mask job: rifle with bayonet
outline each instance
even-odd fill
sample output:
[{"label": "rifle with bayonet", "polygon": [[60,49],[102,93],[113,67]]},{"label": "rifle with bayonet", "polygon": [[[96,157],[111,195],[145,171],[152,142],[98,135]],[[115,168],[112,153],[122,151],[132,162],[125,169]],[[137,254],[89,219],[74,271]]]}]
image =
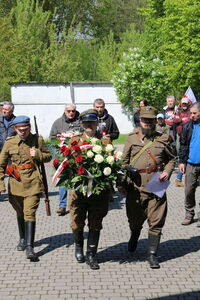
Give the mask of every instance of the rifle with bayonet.
[{"label": "rifle with bayonet", "polygon": [[[50,203],[49,204],[48,188],[47,178],[44,164],[43,162],[40,162],[40,170],[42,177],[42,179],[44,187],[45,200],[46,214],[47,216],[51,216]],[[36,120],[36,118],[34,115],[34,119],[35,131],[37,135],[38,137],[39,135],[38,128]]]}]

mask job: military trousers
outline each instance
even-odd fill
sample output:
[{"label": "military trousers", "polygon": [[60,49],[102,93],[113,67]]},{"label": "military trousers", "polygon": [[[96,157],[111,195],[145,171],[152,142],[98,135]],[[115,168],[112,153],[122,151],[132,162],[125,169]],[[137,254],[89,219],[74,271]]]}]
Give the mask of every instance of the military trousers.
[{"label": "military trousers", "polygon": [[36,219],[36,211],[39,205],[40,199],[40,194],[28,196],[26,197],[18,196],[10,194],[9,195],[9,201],[15,210],[17,214],[17,218],[18,217],[24,218],[25,221],[35,221]]},{"label": "military trousers", "polygon": [[126,212],[130,228],[132,230],[136,229],[141,230],[143,226],[143,223],[147,220],[149,227],[149,234],[160,235],[163,227],[165,223],[167,212],[167,203],[166,194],[161,198],[159,198],[152,193],[148,193],[142,192],[132,186],[127,189],[126,206]]},{"label": "military trousers", "polygon": [[69,207],[70,214],[71,220],[71,224],[70,224],[73,231],[82,231],[85,225],[86,217],[88,220],[88,226],[90,230],[94,230],[98,231],[102,229],[102,224],[103,218],[107,215],[108,211],[109,202],[110,196],[110,192],[109,190],[107,191],[103,191],[100,195],[96,195],[92,194],[91,196],[87,197],[80,193],[76,193],[72,191],[69,191],[68,205]]},{"label": "military trousers", "polygon": [[[195,214],[195,211],[194,211],[196,203],[195,198],[195,194],[198,183],[199,185],[200,177],[200,164],[196,165],[193,165],[188,163],[186,167],[185,184],[185,204],[186,216],[191,217],[193,218]],[[198,213],[198,217],[200,217],[200,210]],[[200,206],[200,201],[199,204]]]}]

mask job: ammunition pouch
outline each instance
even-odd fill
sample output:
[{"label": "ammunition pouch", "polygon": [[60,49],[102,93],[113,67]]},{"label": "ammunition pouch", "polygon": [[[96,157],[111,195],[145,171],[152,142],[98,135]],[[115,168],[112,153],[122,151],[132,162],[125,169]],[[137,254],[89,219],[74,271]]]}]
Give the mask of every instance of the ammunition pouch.
[{"label": "ammunition pouch", "polygon": [[140,187],[141,185],[141,176],[137,168],[135,168],[131,166],[125,166],[124,169],[126,170],[126,174],[129,179],[138,186]]},{"label": "ammunition pouch", "polygon": [[21,181],[20,173],[18,172],[16,166],[14,165],[8,165],[6,168],[6,172],[5,170],[6,175],[8,175],[14,178],[18,181]]}]

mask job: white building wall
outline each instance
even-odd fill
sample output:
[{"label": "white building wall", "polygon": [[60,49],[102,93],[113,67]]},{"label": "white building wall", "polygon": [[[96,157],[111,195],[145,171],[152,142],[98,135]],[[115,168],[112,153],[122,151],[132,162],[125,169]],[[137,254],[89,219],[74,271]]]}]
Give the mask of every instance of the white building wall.
[{"label": "white building wall", "polygon": [[61,83],[15,83],[11,84],[11,91],[12,101],[15,106],[15,115],[27,115],[31,118],[32,132],[34,132],[34,116],[36,116],[39,132],[44,138],[48,138],[53,122],[63,114],[66,103],[74,103],[76,106],[78,111],[81,112],[87,109],[92,108],[93,102],[96,98],[101,98],[105,101],[107,110],[114,118],[121,133],[127,133],[131,132],[133,127],[131,121],[128,120],[128,116],[124,113],[121,105],[117,98],[115,91],[111,83],[93,82],[74,82],[65,84]]}]

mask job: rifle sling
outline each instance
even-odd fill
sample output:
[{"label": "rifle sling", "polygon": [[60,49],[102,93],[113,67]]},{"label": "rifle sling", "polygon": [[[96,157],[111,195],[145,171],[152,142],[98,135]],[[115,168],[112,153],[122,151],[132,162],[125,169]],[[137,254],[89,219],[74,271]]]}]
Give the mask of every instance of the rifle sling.
[{"label": "rifle sling", "polygon": [[146,145],[144,145],[140,151],[134,156],[130,164],[131,165],[135,166],[134,165],[134,164],[140,157],[145,150],[150,147],[151,144],[152,146],[153,141],[149,141]]}]

